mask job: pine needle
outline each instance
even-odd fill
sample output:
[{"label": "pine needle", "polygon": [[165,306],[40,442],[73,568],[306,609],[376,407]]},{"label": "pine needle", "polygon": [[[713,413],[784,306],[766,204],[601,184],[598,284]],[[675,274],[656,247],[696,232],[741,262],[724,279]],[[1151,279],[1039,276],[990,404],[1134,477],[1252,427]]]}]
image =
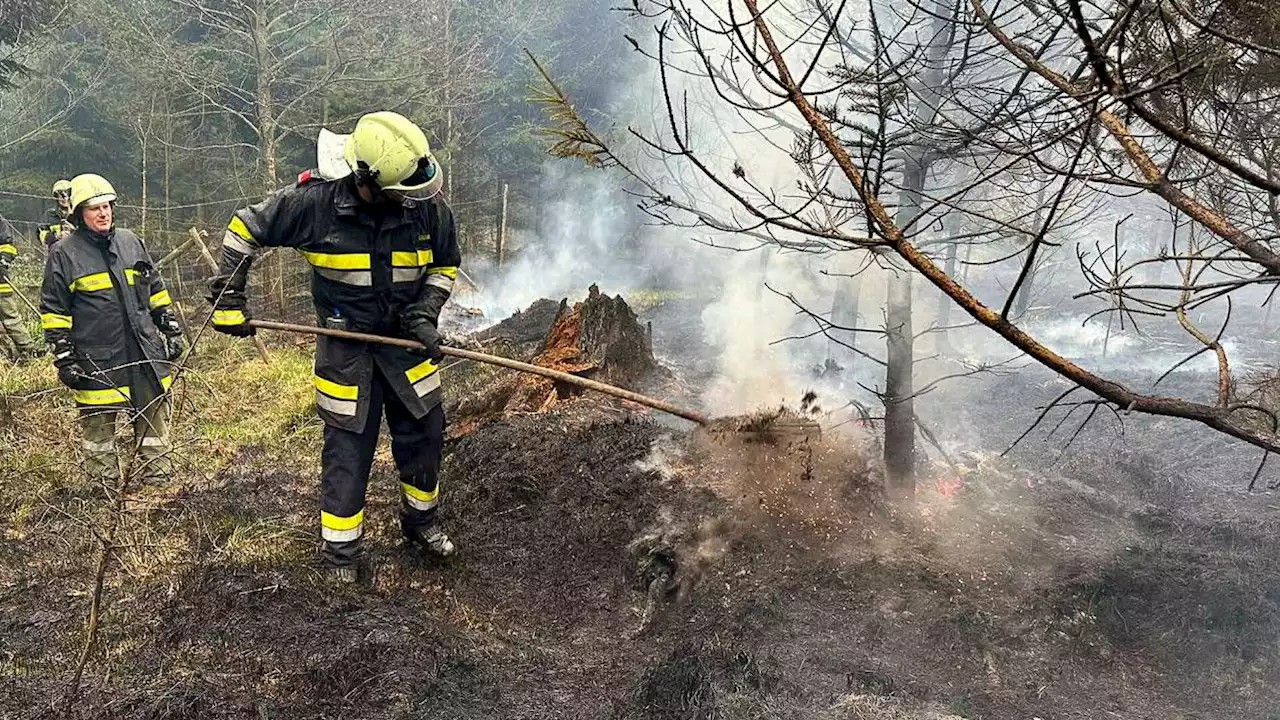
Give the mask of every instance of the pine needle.
[{"label": "pine needle", "polygon": [[526,47],[525,52],[545,83],[545,87],[530,86],[530,102],[542,107],[551,125],[539,129],[539,134],[552,138],[554,142],[548,149],[548,154],[559,159],[578,158],[593,167],[609,167],[618,164],[603,140],[593,132],[570,101],[568,97],[534,55]]}]

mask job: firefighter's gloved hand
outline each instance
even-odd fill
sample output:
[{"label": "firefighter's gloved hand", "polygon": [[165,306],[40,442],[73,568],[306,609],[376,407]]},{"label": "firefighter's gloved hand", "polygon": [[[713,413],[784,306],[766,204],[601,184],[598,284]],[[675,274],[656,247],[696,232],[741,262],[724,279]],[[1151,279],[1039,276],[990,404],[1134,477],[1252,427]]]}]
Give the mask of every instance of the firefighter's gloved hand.
[{"label": "firefighter's gloved hand", "polygon": [[77,362],[62,362],[57,365],[57,376],[60,383],[69,388],[75,388],[91,378]]},{"label": "firefighter's gloved hand", "polygon": [[256,334],[256,329],[248,323],[252,318],[245,298],[241,292],[229,291],[218,299],[214,307],[213,326],[215,330],[235,337],[249,337]]},{"label": "firefighter's gloved hand", "polygon": [[154,313],[154,319],[158,330],[167,337],[181,337],[183,334],[183,329],[176,316],[168,307]]},{"label": "firefighter's gloved hand", "polygon": [[174,362],[181,358],[185,350],[185,343],[180,332],[178,335],[166,335],[164,339],[166,351],[166,359],[171,362]]},{"label": "firefighter's gloved hand", "polygon": [[441,337],[435,325],[429,322],[422,322],[410,329],[412,336],[424,345],[424,349],[417,351],[435,363],[440,363],[444,357],[441,347]]},{"label": "firefighter's gloved hand", "polygon": [[0,273],[7,274],[11,268],[14,260],[14,256],[7,253],[0,253]]}]

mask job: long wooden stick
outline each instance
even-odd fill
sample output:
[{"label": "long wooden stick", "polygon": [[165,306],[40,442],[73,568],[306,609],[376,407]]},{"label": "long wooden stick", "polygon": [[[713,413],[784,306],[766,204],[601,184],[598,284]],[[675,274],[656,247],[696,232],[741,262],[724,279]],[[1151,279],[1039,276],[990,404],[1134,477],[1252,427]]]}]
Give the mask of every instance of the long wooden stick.
[{"label": "long wooden stick", "polygon": [[[711,423],[707,417],[695,411],[675,405],[666,401],[640,394],[611,385],[580,377],[564,372],[501,357],[453,347],[441,347],[443,354],[498,366],[545,377],[633,402],[703,425]],[[349,340],[375,343],[420,351],[424,346],[417,341],[306,325],[257,320],[252,320],[248,323],[255,328],[327,336]]]}]

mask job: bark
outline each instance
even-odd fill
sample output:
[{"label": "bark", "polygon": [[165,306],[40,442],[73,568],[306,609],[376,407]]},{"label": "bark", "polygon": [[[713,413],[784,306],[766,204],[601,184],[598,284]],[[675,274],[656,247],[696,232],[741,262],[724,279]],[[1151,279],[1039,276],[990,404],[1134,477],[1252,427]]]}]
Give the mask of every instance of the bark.
[{"label": "bark", "polygon": [[144,240],[147,238],[148,203],[148,146],[146,134],[139,123],[139,135],[141,170],[140,174],[141,190],[141,209],[140,232]]},{"label": "bark", "polygon": [[[945,293],[938,293],[938,304],[935,317],[938,329],[936,337],[936,346],[939,353],[949,354],[952,349],[947,328],[951,325],[951,317],[953,302]],[[945,272],[950,276],[955,277],[958,263],[958,243],[952,242],[947,245],[946,254],[944,264]],[[947,229],[944,225],[943,234],[947,233]]]},{"label": "bark", "polygon": [[[884,457],[887,490],[893,495],[903,500],[914,495],[916,462],[913,370],[914,366],[913,291],[913,273],[902,262],[894,262],[889,281],[887,303],[887,363],[884,401],[885,407],[885,434]],[[927,171],[918,155],[909,159],[904,179],[900,210],[896,219],[900,227],[911,222],[920,212],[921,196]]]},{"label": "bark", "polygon": [[[1012,308],[1014,319],[1021,319],[1028,309],[1033,293],[1035,282],[1043,261],[1043,253],[1047,252],[1049,248],[1041,246],[1040,250],[1041,256],[1034,259],[1027,271],[1026,277],[1020,287]],[[1036,201],[1037,207],[1032,226],[1037,231],[1045,220],[1045,209],[1044,205],[1046,190],[1042,187],[1038,193]]]},{"label": "bark", "polygon": [[[253,34],[256,48],[257,84],[255,96],[255,112],[259,141],[263,194],[267,194],[277,189],[278,181],[278,124],[275,117],[271,49],[271,39],[265,13],[257,11],[254,15]],[[285,291],[283,254],[277,252],[268,254],[263,264],[266,283],[265,293],[267,297],[274,297],[279,312],[284,312],[287,305]]]}]

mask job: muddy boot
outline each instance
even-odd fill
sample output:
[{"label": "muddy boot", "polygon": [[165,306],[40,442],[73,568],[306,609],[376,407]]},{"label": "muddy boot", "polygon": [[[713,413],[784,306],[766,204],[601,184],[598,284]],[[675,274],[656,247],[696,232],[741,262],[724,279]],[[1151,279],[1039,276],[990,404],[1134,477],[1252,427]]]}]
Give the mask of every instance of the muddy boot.
[{"label": "muddy boot", "polygon": [[348,565],[346,566],[324,567],[325,583],[336,586],[343,586],[356,584],[358,581],[358,571],[356,565]]},{"label": "muddy boot", "polygon": [[456,553],[457,547],[447,534],[436,528],[405,530],[405,536],[410,545],[430,555],[441,558],[448,558]]}]

